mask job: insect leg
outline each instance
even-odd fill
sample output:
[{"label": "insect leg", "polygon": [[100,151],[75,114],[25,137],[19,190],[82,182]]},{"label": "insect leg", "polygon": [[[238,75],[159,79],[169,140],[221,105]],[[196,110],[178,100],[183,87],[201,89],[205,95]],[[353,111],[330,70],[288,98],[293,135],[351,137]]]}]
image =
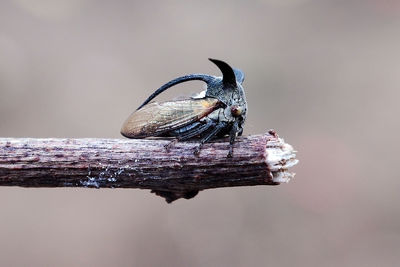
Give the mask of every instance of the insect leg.
[{"label": "insect leg", "polygon": [[222,122],[218,122],[220,123],[216,124],[215,128],[213,129],[206,135],[200,140],[200,144],[196,148],[194,152],[195,155],[198,155],[200,152],[200,150],[204,143],[208,142],[210,139],[216,135],[223,129],[227,126],[227,123]]},{"label": "insect leg", "polygon": [[164,146],[167,152],[169,152],[172,147],[179,141],[178,139],[174,139],[166,145]]},{"label": "insect leg", "polygon": [[239,130],[239,127],[237,119],[232,126],[229,136],[230,138],[229,151],[227,157],[232,157],[233,153],[233,147],[234,141],[236,137],[236,135]]}]

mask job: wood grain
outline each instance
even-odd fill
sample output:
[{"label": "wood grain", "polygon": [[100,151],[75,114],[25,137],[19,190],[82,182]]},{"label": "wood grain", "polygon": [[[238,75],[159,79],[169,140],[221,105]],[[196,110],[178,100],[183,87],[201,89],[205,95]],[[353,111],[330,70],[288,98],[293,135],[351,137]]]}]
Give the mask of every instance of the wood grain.
[{"label": "wood grain", "polygon": [[198,156],[193,155],[197,142],[179,142],[166,149],[166,145],[170,144],[171,140],[159,139],[66,139],[0,138],[0,186],[45,187],[82,187],[105,188],[131,188],[150,189],[155,193],[165,198],[169,202],[182,197],[189,198],[194,196],[199,191],[211,188],[239,186],[268,185],[276,185],[290,180],[294,174],[289,172],[288,168],[296,164],[295,151],[272,131],[265,134],[237,138],[234,148],[233,158],[227,158],[228,140],[224,139],[205,144]]}]

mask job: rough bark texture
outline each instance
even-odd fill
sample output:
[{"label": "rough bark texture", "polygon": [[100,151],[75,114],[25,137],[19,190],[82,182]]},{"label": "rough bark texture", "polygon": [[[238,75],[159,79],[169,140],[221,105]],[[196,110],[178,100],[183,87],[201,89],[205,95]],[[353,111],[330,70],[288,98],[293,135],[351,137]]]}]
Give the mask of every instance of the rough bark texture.
[{"label": "rough bark texture", "polygon": [[47,187],[83,187],[106,188],[133,188],[150,189],[170,202],[181,197],[190,198],[196,195],[198,191],[210,188],[238,186],[263,185],[276,185],[290,180],[294,175],[286,170],[297,163],[293,149],[281,139],[272,131],[266,134],[238,138],[235,144],[233,158],[227,158],[228,143],[225,139],[205,144],[198,156],[193,154],[197,142],[179,142],[173,145],[168,150],[164,147],[169,144],[172,140],[157,139],[63,139],[0,138],[0,186]]}]

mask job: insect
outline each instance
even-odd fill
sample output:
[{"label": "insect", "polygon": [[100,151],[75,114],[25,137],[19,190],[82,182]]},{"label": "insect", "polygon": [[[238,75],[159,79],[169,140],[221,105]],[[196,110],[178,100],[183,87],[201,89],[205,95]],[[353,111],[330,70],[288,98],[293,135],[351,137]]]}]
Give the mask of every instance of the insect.
[{"label": "insect", "polygon": [[[199,140],[199,144],[194,151],[195,155],[199,154],[203,144],[214,138],[221,137],[228,135],[230,142],[227,157],[232,157],[233,153],[233,146],[236,136],[242,135],[244,122],[246,118],[247,108],[244,90],[242,86],[244,79],[244,74],[241,70],[232,68],[226,63],[220,60],[214,59],[208,59],[212,62],[222,71],[222,77],[218,77],[204,74],[191,74],[177,78],[163,85],[145,100],[143,104],[139,106],[136,111],[131,114],[124,123],[121,130],[122,135],[129,138],[141,138],[158,136],[165,137],[174,137],[179,141],[183,141],[192,139]],[[180,83],[193,80],[199,80],[203,81],[207,84],[207,88],[201,97],[194,97],[183,100],[169,101],[160,103],[156,102],[148,103],[158,95],[169,88]]]}]

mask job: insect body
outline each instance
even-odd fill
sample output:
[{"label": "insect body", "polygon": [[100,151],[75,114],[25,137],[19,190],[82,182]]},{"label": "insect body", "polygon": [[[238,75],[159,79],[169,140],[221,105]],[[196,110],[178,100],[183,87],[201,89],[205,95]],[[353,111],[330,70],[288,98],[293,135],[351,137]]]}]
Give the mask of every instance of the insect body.
[{"label": "insect body", "polygon": [[[170,136],[175,137],[180,141],[192,139],[200,140],[200,145],[195,149],[195,154],[198,154],[202,145],[215,137],[222,137],[229,134],[230,142],[228,157],[232,157],[234,141],[237,135],[241,135],[243,131],[243,125],[246,119],[247,105],[242,84],[244,80],[244,75],[242,71],[232,68],[226,63],[222,61],[214,59],[210,59],[221,71],[223,76],[219,77],[203,74],[193,74],[177,78],[167,83],[158,89],[133,113],[128,118],[123,125],[121,130],[121,134],[129,138],[141,138],[153,136]],[[206,82],[207,88],[203,97],[194,97],[185,100],[171,101],[159,103],[155,102],[149,103],[153,98],[172,86],[189,80],[200,80]]]}]

